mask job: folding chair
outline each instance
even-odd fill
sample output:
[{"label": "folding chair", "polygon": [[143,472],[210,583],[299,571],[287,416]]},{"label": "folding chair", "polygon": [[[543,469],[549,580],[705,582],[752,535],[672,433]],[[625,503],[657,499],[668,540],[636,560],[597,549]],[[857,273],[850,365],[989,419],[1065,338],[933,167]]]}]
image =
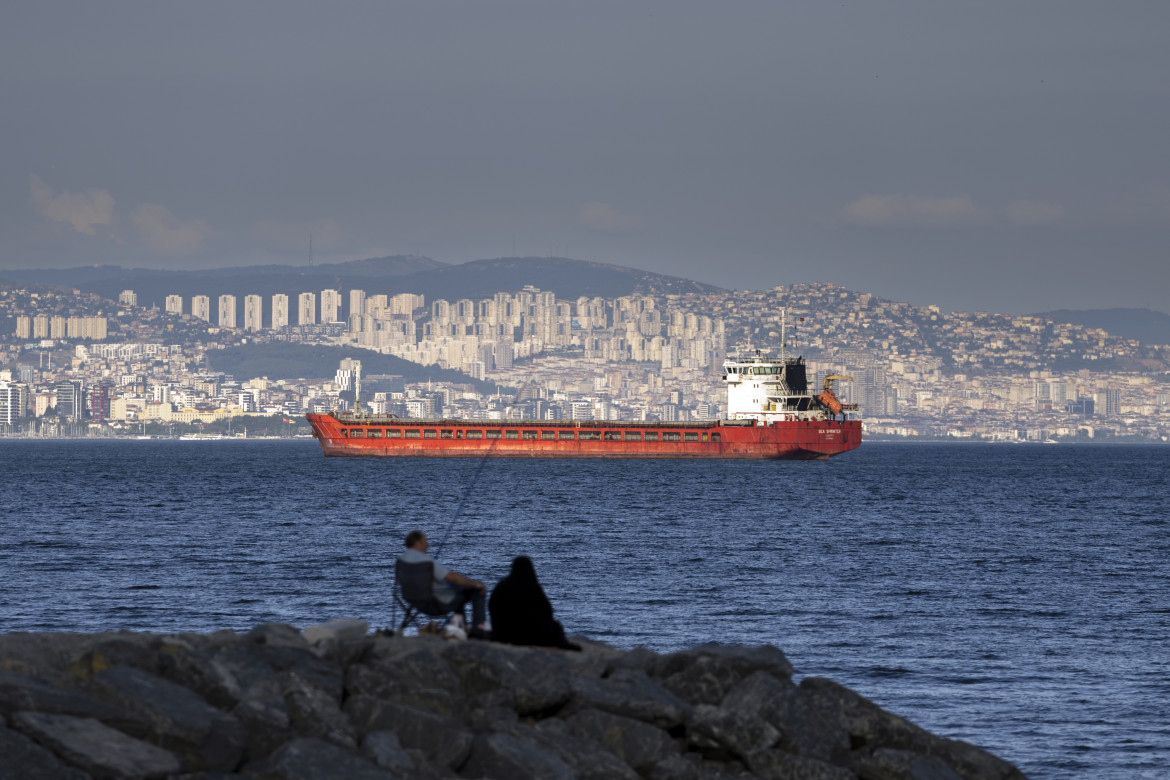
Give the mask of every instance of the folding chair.
[{"label": "folding chair", "polygon": [[444,617],[455,611],[452,606],[441,601],[435,597],[433,589],[433,562],[428,561],[409,563],[398,560],[395,567],[396,586],[394,596],[396,603],[404,609],[405,615],[398,629],[399,634],[415,619],[424,615],[430,617]]}]

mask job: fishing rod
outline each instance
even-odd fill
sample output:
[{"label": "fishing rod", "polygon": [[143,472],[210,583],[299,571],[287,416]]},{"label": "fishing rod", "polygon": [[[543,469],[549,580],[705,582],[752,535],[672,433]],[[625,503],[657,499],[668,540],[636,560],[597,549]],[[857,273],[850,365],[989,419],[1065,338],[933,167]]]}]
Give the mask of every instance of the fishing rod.
[{"label": "fishing rod", "polygon": [[448,524],[443,536],[434,551],[433,557],[438,558],[452,530],[462,514],[464,507],[471,492],[475,487],[486,464],[494,448],[499,440],[497,439],[492,441],[482,458],[472,479],[465,489],[460,499],[455,512]]}]

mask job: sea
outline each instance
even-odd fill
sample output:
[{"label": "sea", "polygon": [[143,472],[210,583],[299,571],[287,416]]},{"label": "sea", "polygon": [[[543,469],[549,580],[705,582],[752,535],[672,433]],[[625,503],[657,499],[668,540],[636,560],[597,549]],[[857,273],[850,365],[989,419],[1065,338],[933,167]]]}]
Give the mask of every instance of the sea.
[{"label": "sea", "polygon": [[385,628],[398,620],[391,595],[394,560],[409,529],[424,529],[442,562],[491,586],[506,573],[514,555],[529,555],[565,629],[619,646],[669,651],[709,642],[778,646],[804,676],[827,676],[935,733],[975,743],[1016,764],[1031,778],[1167,777],[1170,757],[1170,446],[872,443],[825,462],[568,460],[325,459],[315,441],[0,440],[0,631],[240,631],[270,620],[302,626],[351,616]]}]

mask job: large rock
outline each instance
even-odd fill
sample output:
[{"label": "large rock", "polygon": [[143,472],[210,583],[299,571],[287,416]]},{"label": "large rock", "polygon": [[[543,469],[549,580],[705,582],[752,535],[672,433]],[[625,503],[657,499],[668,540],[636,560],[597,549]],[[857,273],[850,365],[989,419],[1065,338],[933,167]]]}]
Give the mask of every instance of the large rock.
[{"label": "large rock", "polygon": [[20,711],[33,711],[69,715],[85,718],[93,718],[105,721],[125,720],[130,716],[125,710],[82,693],[61,688],[46,681],[25,675],[0,672],[0,714],[11,715]]},{"label": "large rock", "polygon": [[725,697],[723,704],[725,710],[760,719],[770,724],[780,732],[779,749],[792,753],[843,766],[849,766],[851,745],[848,724],[841,705],[835,698],[822,694],[815,690],[799,688],[778,680],[767,672],[756,672],[739,682]]},{"label": "large rock", "polygon": [[346,701],[345,710],[361,734],[386,730],[394,732],[398,737],[402,746],[409,750],[419,750],[426,754],[428,762],[453,769],[458,767],[466,759],[474,737],[459,721],[424,710],[390,701],[381,700],[366,696],[356,696]]},{"label": "large rock", "polygon": [[336,619],[306,627],[301,632],[304,639],[311,644],[328,641],[341,643],[364,639],[370,626],[367,621],[355,619]]},{"label": "large rock", "polygon": [[0,726],[0,780],[86,780],[88,775],[66,766],[52,753],[18,732]]},{"label": "large rock", "polygon": [[553,752],[532,741],[506,734],[497,733],[489,735],[476,737],[467,760],[460,772],[462,776],[472,778],[532,778],[536,780],[576,780],[577,774]]},{"label": "large rock", "polygon": [[285,702],[293,729],[303,736],[323,739],[351,749],[357,746],[356,731],[336,699],[295,670],[281,674]]},{"label": "large rock", "polygon": [[939,758],[966,780],[1021,780],[1025,777],[1014,765],[966,742],[936,736],[896,715],[890,713],[846,687],[825,678],[805,678],[801,683],[801,690],[814,691],[839,703],[853,747],[870,749],[891,748]]},{"label": "large rock", "polygon": [[759,716],[709,705],[696,706],[687,722],[686,732],[689,743],[709,755],[716,756],[725,752],[741,758],[757,751],[773,747],[781,737],[780,731]]},{"label": "large rock", "polygon": [[659,762],[670,755],[679,753],[679,747],[666,731],[638,720],[598,710],[583,710],[565,719],[569,732],[576,736],[599,744],[639,772],[648,772]]},{"label": "large rock", "polygon": [[391,770],[400,771],[412,769],[414,765],[412,758],[402,747],[395,733],[391,731],[374,731],[366,735],[361,744],[361,751],[363,755],[380,767]]},{"label": "large rock", "polygon": [[241,702],[231,711],[241,724],[245,738],[246,745],[243,760],[249,762],[258,760],[293,738],[292,719],[284,698],[278,697],[248,699]]},{"label": "large rock", "polygon": [[459,676],[464,692],[473,695],[501,688],[509,689],[515,694],[516,708],[521,715],[535,715],[555,711],[569,700],[571,693],[569,680],[570,662],[564,658],[565,653],[557,650],[528,649],[477,641],[471,642],[449,643],[442,656]]},{"label": "large rock", "polygon": [[700,657],[720,660],[726,668],[741,678],[758,671],[766,672],[780,679],[790,678],[793,672],[793,667],[781,650],[772,646],[743,646],[706,644],[660,657],[653,662],[650,671],[651,675],[658,679],[666,679],[696,663]]},{"label": "large rock", "polygon": [[133,667],[116,666],[94,676],[93,683],[109,699],[134,712],[143,720],[145,727],[137,734],[180,755],[188,768],[230,771],[240,762],[244,748],[244,735],[236,718],[213,707],[198,695],[169,681]]},{"label": "large rock", "polygon": [[779,750],[761,750],[747,757],[747,765],[754,775],[765,780],[857,780],[857,775],[848,769],[811,758]]},{"label": "large rock", "polygon": [[629,717],[669,729],[684,723],[691,710],[690,705],[676,697],[641,671],[629,669],[617,669],[606,679],[571,677],[572,697],[563,714],[567,715],[586,709],[595,709]]},{"label": "large rock", "polygon": [[888,748],[879,748],[869,753],[855,757],[854,765],[862,780],[961,780],[961,776],[940,758],[936,756],[926,756],[916,753]]},{"label": "large rock", "polygon": [[505,718],[494,723],[494,729],[488,728],[489,732],[504,733],[535,744],[553,754],[570,767],[580,780],[636,780],[639,776],[634,770],[615,755],[596,743],[573,735],[564,721],[558,718],[549,718],[532,725],[514,718],[510,719]]},{"label": "large rock", "polygon": [[158,778],[180,771],[180,761],[171,752],[126,735],[94,719],[44,713],[20,712],[12,718],[13,725],[19,730],[72,764],[93,775],[104,778]]},{"label": "large rock", "polygon": [[298,738],[285,744],[261,761],[249,765],[244,769],[249,776],[282,780],[388,780],[404,776],[379,767],[361,757],[330,743],[310,738]]},{"label": "large rock", "polygon": [[718,705],[734,685],[743,678],[744,666],[735,659],[719,655],[699,655],[694,657],[688,665],[661,680],[663,687],[674,695],[692,705]]}]

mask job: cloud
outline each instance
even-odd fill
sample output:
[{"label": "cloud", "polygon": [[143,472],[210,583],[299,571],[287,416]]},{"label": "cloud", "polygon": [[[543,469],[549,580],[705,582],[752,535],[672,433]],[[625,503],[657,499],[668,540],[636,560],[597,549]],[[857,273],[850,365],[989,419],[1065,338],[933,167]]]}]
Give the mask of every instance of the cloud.
[{"label": "cloud", "polygon": [[73,230],[88,235],[94,235],[96,226],[107,226],[113,223],[115,199],[105,190],[91,190],[86,193],[72,193],[64,190],[59,196],[36,174],[32,174],[30,178],[31,190],[31,202],[39,213],[51,220],[69,224]]},{"label": "cloud", "polygon": [[943,228],[969,225],[983,219],[983,213],[967,195],[941,198],[925,198],[913,196],[886,194],[868,194],[847,204],[841,213],[849,222],[867,227],[908,226],[934,228]]},{"label": "cloud", "polygon": [[215,234],[211,228],[202,220],[181,221],[163,206],[155,204],[142,204],[132,211],[129,217],[129,222],[139,234],[143,246],[152,251],[164,254],[175,255],[189,254],[198,250],[203,240]]},{"label": "cloud", "polygon": [[1032,227],[1040,227],[1058,224],[1064,220],[1066,211],[1062,205],[1036,201],[1021,200],[1009,204],[1006,209],[1007,218],[1012,222],[1018,225]]},{"label": "cloud", "polygon": [[622,213],[612,206],[602,203],[588,203],[583,206],[578,213],[578,220],[591,230],[602,233],[626,233],[641,227],[643,221],[641,217]]}]

